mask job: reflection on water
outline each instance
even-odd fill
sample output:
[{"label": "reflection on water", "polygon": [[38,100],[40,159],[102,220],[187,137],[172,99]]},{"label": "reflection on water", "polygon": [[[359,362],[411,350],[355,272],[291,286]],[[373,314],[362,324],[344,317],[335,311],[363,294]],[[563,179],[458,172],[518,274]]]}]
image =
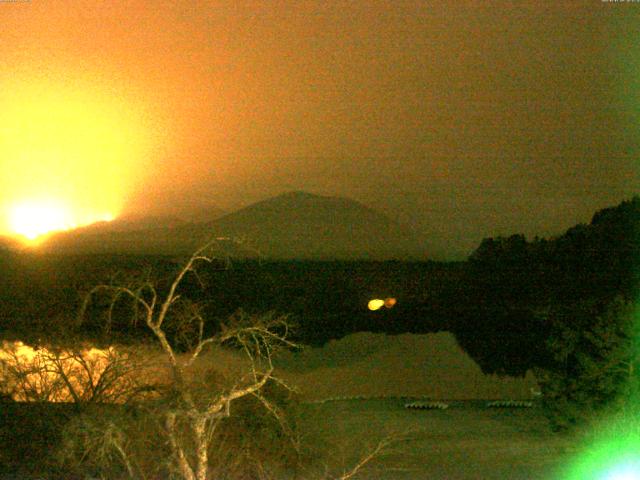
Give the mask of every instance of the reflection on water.
[{"label": "reflection on water", "polygon": [[117,401],[118,392],[127,383],[132,369],[126,366],[125,357],[113,347],[102,349],[91,347],[49,348],[42,347],[34,348],[19,341],[10,342],[4,341],[0,350],[0,393],[17,401],[77,402],[96,401]]}]

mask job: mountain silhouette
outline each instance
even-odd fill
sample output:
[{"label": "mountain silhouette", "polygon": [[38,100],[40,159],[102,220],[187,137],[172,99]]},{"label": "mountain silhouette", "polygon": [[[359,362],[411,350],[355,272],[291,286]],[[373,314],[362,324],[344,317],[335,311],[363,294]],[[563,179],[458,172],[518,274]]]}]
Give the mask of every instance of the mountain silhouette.
[{"label": "mountain silhouette", "polygon": [[428,253],[421,241],[410,231],[387,217],[351,199],[316,195],[299,191],[294,191],[261,201],[209,222],[194,222],[167,226],[160,223],[155,227],[114,231],[101,231],[94,229],[64,232],[54,235],[44,244],[44,248],[60,252],[101,253],[184,254],[191,252],[211,239],[218,238],[226,250],[237,256],[261,256],[277,259],[388,259],[425,258]]}]

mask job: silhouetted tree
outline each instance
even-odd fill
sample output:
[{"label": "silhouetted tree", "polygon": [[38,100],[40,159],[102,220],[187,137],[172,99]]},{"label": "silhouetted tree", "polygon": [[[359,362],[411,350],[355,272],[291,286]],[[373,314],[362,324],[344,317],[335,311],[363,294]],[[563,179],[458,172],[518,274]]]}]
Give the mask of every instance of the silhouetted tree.
[{"label": "silhouetted tree", "polygon": [[564,429],[583,424],[609,408],[617,409],[624,408],[638,401],[640,365],[640,358],[637,346],[639,327],[634,317],[635,305],[622,297],[617,297],[607,305],[592,301],[583,301],[573,305],[555,308],[547,313],[551,323],[551,334],[547,341],[547,346],[552,355],[553,361],[547,368],[537,369],[536,374],[543,393],[543,407],[554,429]]}]

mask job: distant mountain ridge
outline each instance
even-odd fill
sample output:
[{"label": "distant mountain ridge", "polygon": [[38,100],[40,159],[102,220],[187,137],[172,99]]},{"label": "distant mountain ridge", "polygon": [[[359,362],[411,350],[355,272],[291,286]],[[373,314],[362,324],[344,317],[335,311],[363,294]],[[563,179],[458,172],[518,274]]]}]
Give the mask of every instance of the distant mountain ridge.
[{"label": "distant mountain ridge", "polygon": [[171,224],[160,222],[149,225],[139,221],[140,228],[108,228],[109,224],[55,234],[43,244],[42,248],[53,251],[69,253],[102,253],[181,254],[189,253],[212,238],[222,238],[228,251],[237,256],[263,256],[276,259],[425,259],[428,253],[421,239],[384,215],[351,199],[317,195],[295,190],[261,201],[208,222],[175,223]]},{"label": "distant mountain ridge", "polygon": [[101,221],[80,227],[73,230],[75,233],[86,232],[121,232],[143,230],[147,229],[168,228],[173,228],[186,223],[183,219],[173,216],[135,216],[119,217],[111,221]]}]

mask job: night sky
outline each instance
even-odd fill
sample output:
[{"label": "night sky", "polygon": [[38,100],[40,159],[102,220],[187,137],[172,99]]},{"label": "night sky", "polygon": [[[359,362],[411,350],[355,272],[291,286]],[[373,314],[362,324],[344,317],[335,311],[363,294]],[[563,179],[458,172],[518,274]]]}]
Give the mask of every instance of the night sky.
[{"label": "night sky", "polygon": [[474,248],[483,237],[502,234],[553,235],[640,191],[640,2],[566,1],[275,1],[117,1],[33,0],[26,2],[0,2],[0,204],[5,206],[37,196],[72,203],[79,224],[106,214],[168,212],[177,205],[211,204],[228,211],[292,189],[353,198],[413,227],[433,243],[458,254]]}]

